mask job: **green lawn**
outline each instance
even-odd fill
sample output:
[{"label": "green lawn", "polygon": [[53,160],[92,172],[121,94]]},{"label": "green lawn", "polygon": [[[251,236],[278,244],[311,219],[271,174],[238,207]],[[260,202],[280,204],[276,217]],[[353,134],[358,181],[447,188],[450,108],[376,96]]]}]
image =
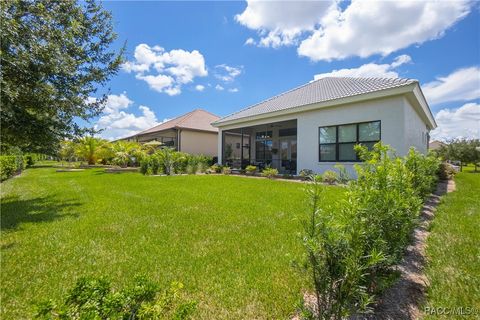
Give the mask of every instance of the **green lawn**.
[{"label": "green lawn", "polygon": [[[186,296],[200,301],[195,315],[196,319],[258,319],[287,318],[294,311],[294,305],[306,283],[300,274],[291,267],[291,261],[302,254],[301,242],[298,237],[306,207],[303,185],[299,183],[275,181],[228,176],[195,176],[149,177],[135,173],[107,174],[101,169],[78,172],[57,173],[53,168],[41,167],[26,170],[22,175],[3,183],[1,190],[1,319],[31,318],[35,301],[52,298],[58,301],[81,275],[108,275],[116,287],[130,283],[135,274],[143,273],[164,286],[174,280],[184,282]],[[342,197],[342,188],[331,187],[327,191],[331,202]]]},{"label": "green lawn", "polygon": [[[479,314],[475,317],[480,317],[480,173],[473,173],[473,168],[466,168],[464,172],[457,175],[455,179],[457,190],[445,196],[442,200],[432,224],[431,233],[428,239],[427,253],[429,260],[426,272],[431,284],[428,291],[426,306],[430,308],[455,308],[464,307],[477,308]],[[459,319],[476,318],[471,314],[470,316],[458,316]],[[439,317],[450,318],[455,318],[451,315],[445,315]],[[439,318],[438,314],[430,318]]]}]

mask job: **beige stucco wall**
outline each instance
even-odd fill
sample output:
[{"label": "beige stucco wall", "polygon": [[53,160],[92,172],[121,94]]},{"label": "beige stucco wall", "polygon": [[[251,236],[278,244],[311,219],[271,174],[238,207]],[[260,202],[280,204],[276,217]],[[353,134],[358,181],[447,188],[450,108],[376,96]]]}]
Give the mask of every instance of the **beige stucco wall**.
[{"label": "beige stucco wall", "polygon": [[180,133],[180,151],[192,154],[201,154],[211,156],[217,156],[217,138],[218,134],[215,132],[210,132],[194,131],[182,129]]}]

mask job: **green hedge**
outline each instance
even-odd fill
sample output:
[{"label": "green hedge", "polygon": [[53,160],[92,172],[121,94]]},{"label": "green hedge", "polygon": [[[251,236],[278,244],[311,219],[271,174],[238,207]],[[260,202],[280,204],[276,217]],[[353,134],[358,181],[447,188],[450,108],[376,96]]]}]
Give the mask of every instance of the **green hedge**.
[{"label": "green hedge", "polygon": [[41,155],[32,153],[23,155],[22,153],[17,151],[11,154],[5,155],[0,156],[0,170],[1,182],[11,177],[25,169],[34,165],[36,161],[40,160],[44,157]]},{"label": "green hedge", "polygon": [[9,155],[7,156],[0,156],[0,171],[1,181],[3,181],[11,177],[23,169],[23,158],[19,158],[21,159],[21,165],[19,165],[18,157],[16,156]]}]

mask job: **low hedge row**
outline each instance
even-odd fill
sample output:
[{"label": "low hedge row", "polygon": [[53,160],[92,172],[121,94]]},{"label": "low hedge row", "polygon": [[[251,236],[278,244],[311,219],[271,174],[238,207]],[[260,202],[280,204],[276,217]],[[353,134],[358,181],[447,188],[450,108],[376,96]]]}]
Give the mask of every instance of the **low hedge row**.
[{"label": "low hedge row", "polygon": [[0,181],[3,181],[19,173],[24,169],[28,167],[33,166],[42,156],[35,154],[26,154],[16,153],[18,154],[6,155],[0,155]]}]

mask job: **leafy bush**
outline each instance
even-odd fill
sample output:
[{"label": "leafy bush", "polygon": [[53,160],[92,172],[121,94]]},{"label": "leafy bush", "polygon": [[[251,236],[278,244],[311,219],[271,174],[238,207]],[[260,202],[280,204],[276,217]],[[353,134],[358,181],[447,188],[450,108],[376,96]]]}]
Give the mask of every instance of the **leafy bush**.
[{"label": "leafy bush", "polygon": [[3,156],[4,155],[0,156],[0,173],[1,181],[3,181],[11,177],[16,174],[19,170],[16,156],[9,156],[11,155]]},{"label": "leafy bush", "polygon": [[230,167],[222,167],[222,173],[226,175],[232,174],[231,173],[232,171]]},{"label": "leafy bush", "polygon": [[245,169],[246,173],[249,174],[254,174],[256,172],[257,168],[256,166],[252,165],[248,165]]},{"label": "leafy bush", "polygon": [[377,142],[371,152],[365,146],[357,146],[356,149],[360,157],[364,161],[363,165],[355,165],[358,179],[352,182],[348,197],[355,203],[357,215],[363,217],[362,221],[366,223],[365,230],[369,230],[365,238],[368,248],[375,248],[386,255],[392,264],[401,258],[404,249],[408,243],[422,203],[419,193],[415,190],[413,181],[414,176],[405,163],[405,159],[395,157],[393,150],[389,147]]},{"label": "leafy bush", "polygon": [[218,173],[222,172],[222,166],[218,164],[213,164],[215,165],[210,166],[209,170],[213,173]]},{"label": "leafy bush", "polygon": [[308,305],[302,303],[301,307],[304,318],[327,319],[344,319],[350,314],[366,311],[373,298],[371,294],[364,285],[371,270],[383,262],[384,258],[381,252],[372,251],[366,254],[361,237],[363,224],[357,224],[355,219],[340,220],[345,224],[334,223],[339,221],[338,217],[334,217],[335,213],[342,215],[352,208],[343,206],[344,213],[340,208],[328,207],[324,194],[326,186],[321,185],[321,176],[312,176],[313,183],[308,185],[306,192],[310,201],[310,208],[307,218],[304,222],[304,229],[303,244],[306,252],[305,257],[304,271],[308,272],[314,289],[314,302]]},{"label": "leafy bush", "polygon": [[407,168],[412,174],[412,179],[413,187],[422,199],[429,195],[434,189],[436,185],[438,178],[437,173],[439,169],[441,163],[439,159],[431,154],[427,156],[416,152],[414,148],[410,148],[409,152],[405,158],[405,164]]},{"label": "leafy bush", "polygon": [[407,245],[416,222],[425,194],[430,191],[435,182],[435,173],[438,168],[438,160],[418,154],[413,149],[405,158],[398,158],[390,147],[377,143],[371,152],[365,146],[356,146],[356,150],[364,164],[355,166],[358,178],[347,185],[346,200],[328,206],[323,198],[323,188],[316,177],[307,191],[308,196],[311,201],[311,208],[306,221],[303,241],[306,252],[305,266],[311,276],[315,292],[315,305],[304,311],[312,317],[320,319],[338,319],[345,318],[352,314],[367,311],[375,295],[393,281],[391,267],[400,260]]},{"label": "leafy bush", "polygon": [[204,173],[207,169],[212,161],[212,158],[202,155],[193,155],[185,154],[185,156],[181,164],[177,168],[178,173],[183,173],[185,172],[189,174]]},{"label": "leafy bush", "polygon": [[179,291],[184,287],[181,283],[173,282],[168,289],[162,291],[156,284],[150,281],[144,276],[136,276],[133,285],[120,291],[113,290],[109,281],[105,278],[80,278],[76,284],[68,293],[63,303],[57,305],[51,299],[38,304],[36,317],[40,319],[137,319],[188,319],[196,308],[196,301],[180,301]]},{"label": "leafy bush", "polygon": [[448,180],[453,178],[456,173],[456,171],[452,165],[448,163],[444,162],[443,162],[441,163],[440,163],[437,175],[440,180]]},{"label": "leafy bush", "polygon": [[274,168],[266,167],[261,173],[262,176],[271,179],[278,175],[278,170]]},{"label": "leafy bush", "polygon": [[314,175],[315,174],[313,170],[307,169],[301,169],[299,173],[300,176],[303,177],[309,177]]},{"label": "leafy bush", "polygon": [[151,171],[153,175],[156,175],[163,172],[162,169],[160,161],[157,155],[154,154],[154,155],[149,156],[150,160]]},{"label": "leafy bush", "polygon": [[337,173],[331,170],[326,170],[322,175],[322,180],[327,183],[330,184],[334,184],[336,181],[337,183],[338,176],[337,178]]},{"label": "leafy bush", "polygon": [[140,161],[140,171],[143,175],[147,175],[152,174],[151,167],[151,163],[150,157],[146,157]]},{"label": "leafy bush", "polygon": [[36,154],[30,154],[32,153],[25,155],[24,158],[26,163],[26,167],[30,167],[34,165],[38,158]]},{"label": "leafy bush", "polygon": [[338,182],[342,184],[346,184],[351,180],[350,176],[345,168],[346,167],[340,164],[336,164],[334,167],[338,170],[338,176],[337,174]]}]

